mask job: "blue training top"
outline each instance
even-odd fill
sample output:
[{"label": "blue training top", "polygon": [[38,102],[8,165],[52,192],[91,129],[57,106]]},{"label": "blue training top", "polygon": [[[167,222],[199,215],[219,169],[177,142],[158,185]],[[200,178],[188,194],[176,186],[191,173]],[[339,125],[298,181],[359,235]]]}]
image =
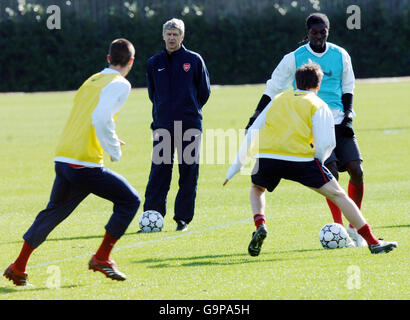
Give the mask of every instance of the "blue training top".
[{"label": "blue training top", "polygon": [[[330,108],[343,110],[342,98],[342,84],[343,64],[341,48],[333,44],[327,42],[328,50],[320,57],[318,57],[313,54],[304,46],[300,47],[294,52],[296,67],[296,69],[305,64],[310,60],[320,65],[324,74],[318,96],[327,103]],[[293,87],[296,88],[295,80],[293,80]]]}]

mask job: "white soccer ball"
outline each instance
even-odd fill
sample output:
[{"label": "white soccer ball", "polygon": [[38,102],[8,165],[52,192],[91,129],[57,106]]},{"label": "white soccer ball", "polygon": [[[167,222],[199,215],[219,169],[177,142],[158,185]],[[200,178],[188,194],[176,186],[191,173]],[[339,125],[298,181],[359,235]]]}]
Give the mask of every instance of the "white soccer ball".
[{"label": "white soccer ball", "polygon": [[345,248],[349,241],[349,237],[345,227],[337,223],[328,223],[320,230],[319,235],[319,239],[324,249],[328,249]]},{"label": "white soccer ball", "polygon": [[154,210],[150,210],[143,212],[143,213],[140,218],[139,223],[140,228],[142,232],[147,232],[145,233],[154,232],[158,232],[162,230],[164,224],[164,220],[162,215],[158,212]]}]

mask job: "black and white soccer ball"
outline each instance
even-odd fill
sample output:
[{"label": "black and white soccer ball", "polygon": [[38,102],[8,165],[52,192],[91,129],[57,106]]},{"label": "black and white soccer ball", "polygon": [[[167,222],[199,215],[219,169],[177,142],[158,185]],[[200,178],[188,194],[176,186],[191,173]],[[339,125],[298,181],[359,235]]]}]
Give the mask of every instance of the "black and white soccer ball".
[{"label": "black and white soccer ball", "polygon": [[335,223],[329,223],[322,227],[319,233],[319,239],[324,249],[332,249],[349,247],[351,241],[345,228],[341,224]]},{"label": "black and white soccer ball", "polygon": [[161,231],[164,225],[164,220],[162,215],[158,212],[154,210],[150,210],[143,212],[143,213],[140,218],[139,223],[140,228],[141,232],[145,232],[148,233],[153,232],[157,232]]}]

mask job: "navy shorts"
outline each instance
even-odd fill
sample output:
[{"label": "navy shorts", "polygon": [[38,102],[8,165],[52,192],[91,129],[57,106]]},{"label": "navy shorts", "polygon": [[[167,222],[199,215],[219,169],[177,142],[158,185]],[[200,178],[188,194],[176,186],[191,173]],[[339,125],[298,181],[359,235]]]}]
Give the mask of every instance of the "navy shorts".
[{"label": "navy shorts", "polygon": [[287,161],[267,158],[259,158],[256,163],[251,178],[253,184],[266,188],[271,193],[277,186],[282,178],[300,183],[308,187],[319,188],[334,178],[333,176],[327,168],[316,159],[312,161],[304,162]]},{"label": "navy shorts", "polygon": [[361,157],[360,150],[355,136],[349,137],[343,136],[340,132],[339,127],[337,124],[335,127],[336,145],[335,149],[334,149],[329,157],[325,162],[325,166],[326,165],[332,162],[336,162],[339,172],[343,172],[347,170],[346,168],[346,164],[352,161],[358,160],[363,161]]}]

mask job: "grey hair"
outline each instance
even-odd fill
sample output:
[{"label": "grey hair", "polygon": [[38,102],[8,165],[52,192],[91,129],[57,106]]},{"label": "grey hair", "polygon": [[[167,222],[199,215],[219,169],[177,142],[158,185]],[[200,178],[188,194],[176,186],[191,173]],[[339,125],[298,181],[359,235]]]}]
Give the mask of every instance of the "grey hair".
[{"label": "grey hair", "polygon": [[166,30],[175,29],[179,30],[181,35],[185,33],[185,26],[183,21],[179,19],[174,18],[164,23],[163,28],[163,34],[164,34]]}]

